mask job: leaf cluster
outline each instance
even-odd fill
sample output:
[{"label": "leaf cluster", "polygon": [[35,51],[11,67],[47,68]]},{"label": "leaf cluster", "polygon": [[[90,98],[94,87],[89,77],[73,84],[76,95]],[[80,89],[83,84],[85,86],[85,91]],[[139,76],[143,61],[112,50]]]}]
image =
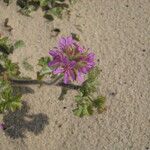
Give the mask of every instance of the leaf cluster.
[{"label": "leaf cluster", "polygon": [[14,89],[9,80],[10,78],[17,77],[20,75],[19,67],[17,63],[13,63],[9,58],[9,54],[13,53],[14,50],[23,46],[24,46],[24,42],[20,40],[20,41],[15,42],[14,44],[9,41],[8,37],[0,37],[0,112],[3,112],[7,110],[16,110],[16,109],[21,107],[21,95],[16,93],[16,95]]},{"label": "leaf cluster", "polygon": [[96,91],[97,87],[97,80],[100,73],[100,69],[99,71],[98,67],[94,67],[88,74],[88,78],[87,78],[79,89],[79,93],[75,98],[75,99],[77,103],[77,108],[73,110],[74,114],[77,116],[82,117],[86,115],[92,115],[95,107],[99,113],[105,110],[105,97],[101,96],[95,96]]},{"label": "leaf cluster", "polygon": [[54,18],[55,16],[61,18],[62,16],[62,14],[63,10],[68,8],[69,6],[69,4],[65,1],[67,0],[17,0],[17,6],[18,4],[21,8],[20,11],[23,15],[30,16],[30,13],[37,10],[38,8],[42,8],[42,9],[44,12],[44,17],[49,20],[51,21],[55,19]]},{"label": "leaf cluster", "polygon": [[2,53],[8,55],[12,53],[13,53],[14,50],[18,48],[22,48],[20,47],[24,46],[24,42],[21,40],[19,40],[13,44],[12,42],[11,44],[8,38],[9,37],[0,37],[0,53]]},{"label": "leaf cluster", "polygon": [[19,94],[15,94],[15,92],[9,81],[4,80],[0,79],[0,113],[11,110],[11,111],[15,111],[17,109],[21,107],[21,95]]}]

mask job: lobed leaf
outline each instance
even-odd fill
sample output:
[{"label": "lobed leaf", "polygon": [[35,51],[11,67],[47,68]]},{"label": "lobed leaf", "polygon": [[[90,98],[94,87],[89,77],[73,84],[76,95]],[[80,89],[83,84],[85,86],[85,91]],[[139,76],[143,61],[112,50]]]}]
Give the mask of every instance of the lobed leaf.
[{"label": "lobed leaf", "polygon": [[24,47],[25,45],[24,41],[20,40],[19,40],[17,41],[16,41],[14,45],[14,49],[16,49]]}]

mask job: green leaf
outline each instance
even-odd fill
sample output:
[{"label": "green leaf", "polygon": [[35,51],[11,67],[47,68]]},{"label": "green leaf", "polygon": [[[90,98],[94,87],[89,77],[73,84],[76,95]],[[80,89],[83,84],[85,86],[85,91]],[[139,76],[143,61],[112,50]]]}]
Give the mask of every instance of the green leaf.
[{"label": "green leaf", "polygon": [[19,67],[17,63],[12,63],[10,59],[9,61],[8,58],[5,63],[5,65],[6,71],[9,77],[14,77],[19,75],[20,74]]},{"label": "green leaf", "polygon": [[74,115],[79,116],[77,117],[82,117],[83,115],[82,114],[83,108],[84,107],[80,106],[79,107],[73,110]]},{"label": "green leaf", "polygon": [[42,68],[40,72],[40,75],[50,74],[52,71],[50,67],[46,66]]},{"label": "green leaf", "polygon": [[2,37],[4,38],[0,38],[0,45],[7,44],[8,40],[8,37]]},{"label": "green leaf", "polygon": [[63,9],[59,7],[55,7],[51,9],[48,11],[48,13],[58,17],[61,18]]},{"label": "green leaf", "polygon": [[15,48],[16,49],[22,47],[25,45],[23,41],[21,40],[20,40],[16,42],[15,43],[14,45],[11,43],[10,42],[8,38],[9,37],[2,37],[4,38],[0,38],[0,52],[4,53],[2,54],[7,54],[7,55],[13,52]]},{"label": "green leaf", "polygon": [[87,115],[89,115],[87,116],[92,115],[93,112],[92,107],[91,105],[84,105],[82,113],[83,113],[83,116]]},{"label": "green leaf", "polygon": [[84,82],[80,89],[80,92],[85,96],[87,96],[94,93],[96,90],[96,88],[95,83],[91,82],[86,82],[88,81]]},{"label": "green leaf", "polygon": [[26,16],[30,16],[30,13],[35,10],[36,10],[36,7],[33,5],[28,5],[20,9],[20,13]]},{"label": "green leaf", "polygon": [[82,103],[82,98],[84,98],[80,95],[77,95],[76,94],[75,99],[78,104],[81,103]]},{"label": "green leaf", "polygon": [[2,80],[0,80],[0,94],[4,91],[10,88],[10,84],[6,81]]},{"label": "green leaf", "polygon": [[43,7],[47,6],[49,2],[49,0],[40,0],[40,6]]},{"label": "green leaf", "polygon": [[14,48],[13,44],[9,43],[9,41],[8,37],[2,37],[4,38],[0,38],[0,52],[4,53],[2,54],[7,54],[7,55],[13,52]]},{"label": "green leaf", "polygon": [[71,33],[72,36],[74,40],[79,41],[80,41],[80,39],[79,35],[78,35],[75,33]]},{"label": "green leaf", "polygon": [[83,104],[81,105],[80,105],[75,109],[73,110],[74,114],[75,115],[79,117],[88,116],[93,114],[92,106],[91,105]]},{"label": "green leaf", "polygon": [[105,106],[106,98],[102,96],[98,96],[93,102],[94,107],[96,107],[98,111],[99,112],[103,112],[101,111],[105,110]]},{"label": "green leaf", "polygon": [[96,93],[96,87],[98,83],[97,80],[100,72],[98,68],[99,67],[96,67],[92,69],[88,74],[88,79],[84,81],[81,87],[80,88],[80,92],[85,96],[87,96],[94,93],[95,91]]},{"label": "green leaf", "polygon": [[43,67],[46,66],[48,66],[48,64],[51,60],[50,57],[43,57],[39,59],[38,64],[39,65]]},{"label": "green leaf", "polygon": [[88,74],[88,79],[90,82],[94,82],[99,76],[100,72],[99,68],[97,66],[93,68]]},{"label": "green leaf", "polygon": [[24,47],[25,45],[24,41],[20,40],[19,40],[15,42],[14,47],[16,49]]},{"label": "green leaf", "polygon": [[14,48],[12,44],[7,45],[9,44],[6,45],[6,44],[1,45],[3,44],[0,45],[0,50],[3,54],[7,54],[8,55],[13,52]]},{"label": "green leaf", "polygon": [[88,115],[88,116],[93,114],[93,108],[92,110],[93,105],[90,97],[85,96],[81,95],[79,95],[75,96],[75,97],[77,104],[77,108],[73,110],[75,115],[81,117],[86,116],[84,115]]},{"label": "green leaf", "polygon": [[52,15],[48,13],[45,13],[44,16],[44,18],[48,19],[49,21],[53,21],[54,19]]},{"label": "green leaf", "polygon": [[43,67],[38,73],[37,71],[37,80],[41,80],[45,75],[50,75],[52,71],[48,66]]},{"label": "green leaf", "polygon": [[39,59],[38,64],[38,65],[42,67],[42,69],[38,72],[37,73],[37,80],[42,80],[42,78],[46,75],[50,75],[52,71],[52,70],[48,65],[48,64],[50,61],[51,60],[50,57],[43,57]]}]

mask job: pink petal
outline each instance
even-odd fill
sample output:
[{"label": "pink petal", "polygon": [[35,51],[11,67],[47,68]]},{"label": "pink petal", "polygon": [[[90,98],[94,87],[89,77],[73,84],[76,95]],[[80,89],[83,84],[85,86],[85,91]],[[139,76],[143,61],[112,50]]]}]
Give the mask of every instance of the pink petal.
[{"label": "pink petal", "polygon": [[73,36],[70,36],[66,38],[66,44],[68,45],[72,45],[74,42],[73,38],[71,37]]},{"label": "pink petal", "polygon": [[86,74],[88,72],[87,67],[83,67],[79,70],[83,73]]},{"label": "pink petal", "polygon": [[69,62],[68,58],[66,57],[64,57],[62,61],[64,64],[68,64]]},{"label": "pink petal", "polygon": [[65,46],[66,42],[65,43],[65,38],[64,37],[60,39],[59,42],[59,46],[61,47]]},{"label": "pink petal", "polygon": [[69,37],[65,37],[67,38],[63,37],[61,38],[59,42],[59,46],[61,49],[62,50],[63,50],[67,47],[72,45],[74,42],[73,38],[71,36]]},{"label": "pink petal", "polygon": [[64,82],[66,85],[69,81],[69,76],[67,72],[64,74]]},{"label": "pink petal", "polygon": [[78,72],[77,75],[77,80],[81,83],[85,82],[84,81],[84,75],[80,73],[82,72]]},{"label": "pink petal", "polygon": [[54,60],[52,62],[51,60],[48,64],[49,67],[56,65],[60,64],[59,63],[58,61]]},{"label": "pink petal", "polygon": [[74,68],[77,62],[75,61],[71,61],[70,63],[70,67],[73,68]]},{"label": "pink petal", "polygon": [[77,48],[78,52],[83,53],[84,51],[84,47],[82,47],[77,43],[75,43],[75,45]]},{"label": "pink petal", "polygon": [[93,53],[89,53],[86,60],[89,61],[94,61],[95,57],[95,54]]},{"label": "pink petal", "polygon": [[56,49],[52,49],[54,50],[50,50],[49,53],[51,56],[56,57],[58,54]]},{"label": "pink petal", "polygon": [[75,74],[73,70],[71,70],[70,69],[69,74],[73,81],[77,78],[76,77]]},{"label": "pink petal", "polygon": [[52,72],[55,74],[59,74],[64,72],[64,69],[62,68],[57,68]]}]

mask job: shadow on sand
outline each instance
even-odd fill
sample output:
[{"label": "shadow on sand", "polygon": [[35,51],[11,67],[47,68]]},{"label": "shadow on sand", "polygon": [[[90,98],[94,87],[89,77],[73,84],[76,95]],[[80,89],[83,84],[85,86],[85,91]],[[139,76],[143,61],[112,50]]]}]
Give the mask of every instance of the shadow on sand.
[{"label": "shadow on sand", "polygon": [[6,127],[5,134],[11,138],[17,139],[18,138],[24,138],[27,136],[25,135],[27,131],[30,132],[34,133],[36,135],[40,134],[43,130],[44,130],[45,126],[49,124],[47,115],[42,113],[36,114],[29,114],[28,112],[30,108],[29,107],[27,103],[23,101],[21,109],[14,112],[10,112],[3,117],[3,122],[5,123]]}]

